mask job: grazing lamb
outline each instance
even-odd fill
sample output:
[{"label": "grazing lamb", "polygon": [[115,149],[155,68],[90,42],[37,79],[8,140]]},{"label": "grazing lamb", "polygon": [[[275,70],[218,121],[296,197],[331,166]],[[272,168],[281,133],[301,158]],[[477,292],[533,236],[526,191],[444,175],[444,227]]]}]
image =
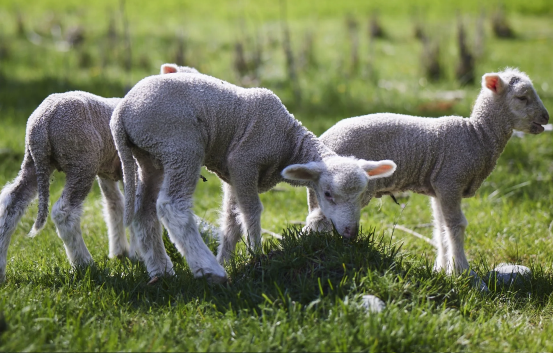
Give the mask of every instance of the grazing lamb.
[{"label": "grazing lamb", "polygon": [[[139,82],[126,96],[114,111],[110,125],[123,166],[126,201],[125,206],[125,224],[132,226],[148,270],[151,276],[173,273],[172,263],[165,255],[156,216],[156,210],[172,241],[185,257],[195,277],[204,276],[214,283],[226,281],[226,273],[221,265],[229,258],[241,236],[241,230],[248,234],[249,244],[255,249],[260,248],[261,238],[260,216],[263,208],[258,193],[267,191],[281,181],[286,181],[294,185],[309,186],[330,200],[323,207],[323,211],[335,224],[340,233],[348,236],[357,233],[360,211],[359,196],[365,191],[369,179],[392,175],[396,165],[390,161],[374,162],[339,156],[324,145],[286,110],[280,99],[269,90],[260,88],[241,88],[210,76],[174,74],[148,77]],[[192,217],[192,198],[202,164],[222,179],[224,191],[221,238],[217,260],[202,240]],[[135,172],[135,157],[140,167],[137,188]]]},{"label": "grazing lamb", "polygon": [[[341,120],[320,137],[324,144],[339,154],[369,159],[393,159],[398,165],[393,177],[371,181],[363,199],[363,206],[369,203],[371,198],[408,190],[430,196],[434,215],[434,236],[437,247],[437,255],[434,270],[444,270],[448,273],[461,273],[469,268],[464,249],[464,232],[468,223],[461,209],[461,199],[473,196],[483,181],[492,171],[514,129],[534,134],[542,133],[550,117],[527,75],[515,69],[508,69],[502,72],[485,74],[482,80],[482,89],[476,101],[470,118],[451,116],[434,119],[386,113],[368,115]],[[308,189],[309,214],[306,229],[328,230],[331,226],[319,206],[313,191]]]},{"label": "grazing lamb", "polygon": [[[58,94],[53,94],[46,98],[30,117],[27,124],[25,155],[20,172],[15,180],[5,186],[0,194],[0,282],[5,279],[6,258],[10,240],[15,228],[31,201],[39,194],[39,210],[37,218],[30,235],[35,235],[44,226],[48,214],[49,180],[54,168],[66,174],[66,184],[62,195],[53,208],[52,217],[60,237],[63,241],[70,261],[74,265],[80,265],[92,262],[92,258],[82,238],[80,227],[82,204],[89,192],[96,175],[104,198],[104,215],[108,228],[110,258],[130,255],[135,258],[137,249],[132,232],[130,252],[123,223],[123,197],[116,182],[122,179],[120,161],[111,134],[109,123],[113,110],[122,98],[104,98],[85,92],[75,91]],[[161,66],[161,74],[175,72],[198,73],[194,68],[180,67],[173,64],[165,64]]]}]

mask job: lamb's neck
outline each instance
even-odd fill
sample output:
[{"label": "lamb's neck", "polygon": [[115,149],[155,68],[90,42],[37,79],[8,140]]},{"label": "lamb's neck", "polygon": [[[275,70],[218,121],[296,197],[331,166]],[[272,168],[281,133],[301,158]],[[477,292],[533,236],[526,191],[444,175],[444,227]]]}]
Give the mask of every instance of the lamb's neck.
[{"label": "lamb's neck", "polygon": [[[311,162],[319,162],[328,157],[335,156],[336,154],[321,142],[313,133],[302,127],[302,131],[300,131],[293,143],[294,147],[294,151],[290,159],[286,163],[286,165],[301,164],[305,164]],[[309,181],[302,181],[284,180],[288,183],[295,186],[300,186],[313,187],[313,182]]]},{"label": "lamb's neck", "polygon": [[513,131],[513,126],[509,118],[510,113],[503,103],[495,101],[492,97],[484,97],[480,96],[477,100],[470,118],[471,123],[483,144],[490,146],[500,154],[504,148],[511,136]]},{"label": "lamb's neck", "polygon": [[311,162],[318,162],[323,160],[324,158],[336,155],[336,153],[331,150],[326,146],[310,131],[302,127],[302,131],[297,135],[297,138],[294,143],[295,145],[294,152],[288,164],[303,164]]}]

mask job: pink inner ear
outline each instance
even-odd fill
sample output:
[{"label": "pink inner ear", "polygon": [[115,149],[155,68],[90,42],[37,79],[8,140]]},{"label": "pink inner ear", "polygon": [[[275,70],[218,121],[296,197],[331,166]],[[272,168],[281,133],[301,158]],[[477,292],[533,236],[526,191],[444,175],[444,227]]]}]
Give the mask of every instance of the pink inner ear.
[{"label": "pink inner ear", "polygon": [[369,171],[366,173],[370,176],[373,176],[382,174],[387,172],[393,169],[393,166],[389,165],[381,165],[376,168]]},{"label": "pink inner ear", "polygon": [[177,71],[178,70],[174,67],[172,66],[168,66],[168,65],[163,67],[163,73],[165,74],[172,73],[176,73]]},{"label": "pink inner ear", "polygon": [[486,87],[489,89],[495,92],[499,91],[498,90],[498,87],[499,77],[495,76],[487,76],[485,77]]}]

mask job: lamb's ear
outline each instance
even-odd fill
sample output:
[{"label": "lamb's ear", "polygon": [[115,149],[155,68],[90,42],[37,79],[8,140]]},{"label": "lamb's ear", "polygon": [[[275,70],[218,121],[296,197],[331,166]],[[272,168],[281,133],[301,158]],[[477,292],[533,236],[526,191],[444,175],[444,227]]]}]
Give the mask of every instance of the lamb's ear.
[{"label": "lamb's ear", "polygon": [[289,180],[304,181],[314,181],[318,180],[322,171],[318,162],[311,162],[306,164],[297,164],[291,165],[285,168],[281,173],[284,178]]},{"label": "lamb's ear", "polygon": [[161,65],[161,74],[175,73],[179,70],[178,69],[177,65],[173,64],[165,64]]},{"label": "lamb's ear", "polygon": [[506,84],[500,76],[496,73],[491,73],[483,75],[482,81],[482,85],[483,87],[488,89],[497,94],[498,94],[502,93],[506,85]]},{"label": "lamb's ear", "polygon": [[373,179],[391,176],[395,171],[397,166],[393,161],[389,160],[375,161],[359,160],[358,163],[361,168],[365,171],[369,179]]}]

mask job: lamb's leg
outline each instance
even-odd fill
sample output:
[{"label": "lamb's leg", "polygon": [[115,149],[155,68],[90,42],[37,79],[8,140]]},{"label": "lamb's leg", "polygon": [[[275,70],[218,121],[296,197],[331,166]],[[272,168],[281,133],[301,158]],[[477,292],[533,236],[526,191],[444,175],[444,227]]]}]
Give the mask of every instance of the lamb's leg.
[{"label": "lamb's leg", "polygon": [[[135,234],[134,228],[131,226],[129,229],[130,246],[129,253],[129,258],[132,260],[138,260],[142,259],[141,253],[140,250],[140,244],[139,244],[137,236]],[[156,218],[157,216],[157,211],[156,213]]]},{"label": "lamb's leg", "polygon": [[448,246],[449,240],[445,233],[443,214],[437,199],[431,196],[431,204],[433,212],[434,222],[434,226],[433,235],[434,239],[437,249],[437,255],[434,266],[434,271],[444,271],[447,269],[448,257]]},{"label": "lamb's leg", "polygon": [[118,183],[115,181],[99,177],[98,176],[98,181],[104,200],[104,218],[108,227],[109,249],[109,258],[129,256],[129,245],[125,233],[125,228],[123,224],[124,203],[123,196],[118,187]]},{"label": "lamb's leg", "polygon": [[315,191],[308,187],[307,190],[308,211],[310,213],[315,210],[320,208],[318,202]]},{"label": "lamb's leg", "polygon": [[240,222],[240,212],[232,186],[227,183],[223,182],[223,202],[222,209],[220,241],[217,257],[218,262],[221,264],[229,260],[236,246],[242,235],[242,232]]},{"label": "lamb's leg", "polygon": [[166,168],[164,180],[157,202],[157,211],[162,222],[167,229],[171,240],[182,255],[184,255],[194,277],[206,277],[213,283],[222,283],[228,279],[224,269],[204,242],[197,228],[192,210],[192,198],[200,171],[201,159],[195,165],[189,165],[177,168],[173,165],[173,169]]},{"label": "lamb's leg", "polygon": [[30,156],[25,155],[21,170],[15,180],[4,187],[0,194],[0,282],[5,281],[5,273],[7,258],[7,252],[13,232],[30,203],[37,196],[37,181],[34,163]]},{"label": "lamb's leg", "polygon": [[445,229],[445,236],[447,237],[448,245],[447,249],[448,253],[447,257],[446,270],[448,274],[456,273],[460,274],[469,268],[469,266],[464,249],[464,234],[468,223],[461,209],[461,198],[442,198],[438,197],[437,201],[442,212]]},{"label": "lamb's leg", "polygon": [[135,200],[135,212],[131,227],[131,250],[137,251],[145,264],[148,272],[150,276],[167,275],[174,275],[173,265],[165,249],[162,237],[162,229],[158,217],[156,209],[156,203],[161,185],[163,180],[163,175],[162,171],[155,168],[152,164],[148,156],[144,156],[136,155],[137,159],[139,163],[140,167],[138,172],[139,178],[137,185],[137,192]]},{"label": "lamb's leg", "polygon": [[306,224],[302,230],[303,232],[314,231],[332,231],[332,224],[325,216],[319,206],[317,198],[315,192],[311,188],[307,188],[307,194],[309,213],[306,219]]},{"label": "lamb's leg", "polygon": [[[261,250],[261,215],[263,210],[263,206],[259,197],[258,192],[256,187],[249,183],[250,180],[257,180],[257,177],[247,176],[242,176],[239,178],[234,178],[234,183],[233,187],[235,196],[240,210],[242,228],[244,233],[248,234],[248,245],[252,251],[257,252]],[[230,250],[234,252],[234,247]]]},{"label": "lamb's leg", "polygon": [[91,264],[93,261],[92,257],[85,244],[81,233],[80,222],[83,202],[90,191],[96,175],[95,171],[87,171],[80,168],[70,170],[66,171],[66,184],[61,196],[52,209],[52,218],[56,226],[58,235],[63,241],[69,261],[74,266]]}]

